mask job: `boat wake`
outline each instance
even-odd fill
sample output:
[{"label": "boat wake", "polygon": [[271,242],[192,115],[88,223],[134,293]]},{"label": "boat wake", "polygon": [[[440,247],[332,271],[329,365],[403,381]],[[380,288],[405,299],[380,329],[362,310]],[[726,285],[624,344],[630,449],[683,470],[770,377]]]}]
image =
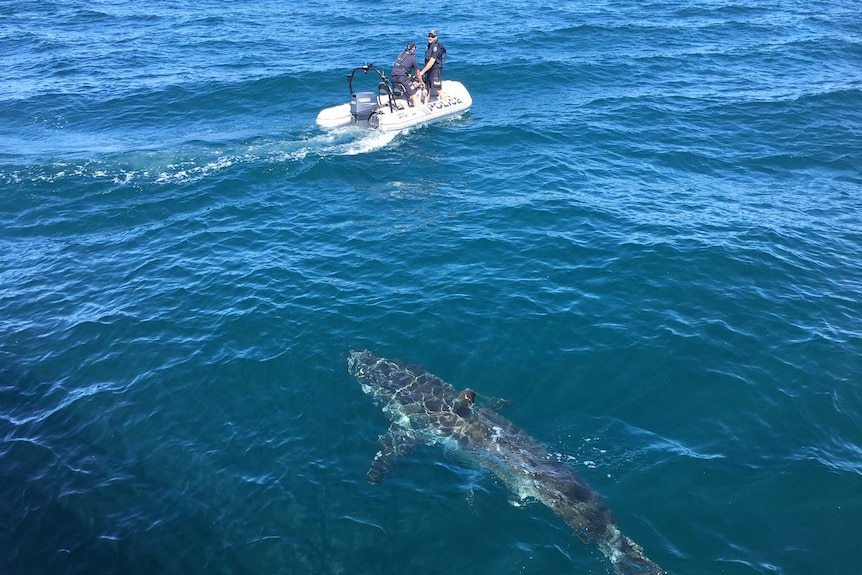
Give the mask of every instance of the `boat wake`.
[{"label": "boat wake", "polygon": [[18,185],[26,183],[53,183],[71,180],[87,180],[118,184],[172,184],[193,182],[260,165],[265,166],[313,161],[322,157],[359,155],[382,149],[398,136],[400,132],[380,132],[354,127],[346,127],[323,133],[296,134],[294,138],[262,137],[231,142],[190,141],[173,148],[134,150],[97,154],[84,152],[46,161],[34,161],[28,157],[10,158],[0,164],[0,184]]},{"label": "boat wake", "polygon": [[372,131],[354,126],[335,129],[312,137],[308,141],[310,145],[304,149],[306,153],[314,153],[322,155],[355,155],[372,152],[384,148],[402,132],[384,132]]}]

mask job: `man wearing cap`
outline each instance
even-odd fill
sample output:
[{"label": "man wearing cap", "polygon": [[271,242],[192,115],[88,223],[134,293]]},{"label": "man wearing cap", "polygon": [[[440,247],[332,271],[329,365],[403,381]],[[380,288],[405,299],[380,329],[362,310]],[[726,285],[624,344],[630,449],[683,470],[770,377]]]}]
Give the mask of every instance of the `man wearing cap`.
[{"label": "man wearing cap", "polygon": [[436,31],[432,28],[428,34],[428,42],[425,53],[425,65],[420,73],[424,79],[425,84],[428,88],[426,95],[426,104],[431,96],[436,95],[439,100],[444,99],[442,88],[442,70],[445,60],[446,48],[438,41]]},{"label": "man wearing cap", "polygon": [[420,85],[422,85],[422,77],[415,54],[416,46],[415,42],[408,42],[404,51],[401,52],[396,60],[390,75],[393,89],[399,84],[403,85],[405,90],[410,97],[411,101],[413,107],[418,107],[420,103],[416,85],[409,76],[411,70],[415,71],[416,78]]}]

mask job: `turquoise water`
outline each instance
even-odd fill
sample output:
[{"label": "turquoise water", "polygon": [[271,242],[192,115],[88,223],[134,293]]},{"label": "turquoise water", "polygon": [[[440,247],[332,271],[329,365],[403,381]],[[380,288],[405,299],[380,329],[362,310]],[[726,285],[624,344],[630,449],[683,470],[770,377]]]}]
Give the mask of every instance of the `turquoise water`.
[{"label": "turquoise water", "polygon": [[[600,490],[623,530],[669,573],[849,574],[859,570],[858,527],[862,521],[862,97],[862,17],[855,2],[524,2],[468,2],[442,10],[439,3],[363,2],[69,2],[0,2],[0,499],[0,572],[7,574],[192,573],[271,574],[609,573],[609,563],[541,505],[516,505],[495,478],[438,449],[419,449],[377,487],[364,476],[388,422],[346,373],[347,351],[361,347],[421,365],[454,385],[514,402],[504,413]],[[462,81],[475,99],[472,111],[458,119],[389,137],[353,130],[322,134],[313,123],[319,109],[346,101],[346,73],[368,60],[388,66],[406,41],[421,43],[432,26],[449,49],[445,77]]]}]

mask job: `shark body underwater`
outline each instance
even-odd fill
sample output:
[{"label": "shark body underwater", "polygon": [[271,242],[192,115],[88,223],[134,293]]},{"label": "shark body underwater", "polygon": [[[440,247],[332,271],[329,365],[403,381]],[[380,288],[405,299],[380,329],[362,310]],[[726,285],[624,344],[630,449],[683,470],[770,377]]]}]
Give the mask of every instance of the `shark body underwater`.
[{"label": "shark body underwater", "polygon": [[378,438],[381,448],[375,457],[367,474],[368,481],[375,485],[388,473],[398,457],[409,454],[414,446],[437,444],[457,449],[482,466],[489,469],[519,498],[538,500],[562,518],[585,543],[595,540],[600,550],[609,559],[617,575],[662,575],[667,573],[646,556],[640,546],[620,532],[610,511],[601,503],[599,494],[567,465],[550,456],[539,443],[514,424],[488,407],[475,403],[476,394],[470,388],[460,391],[416,365],[407,365],[398,360],[382,358],[367,350],[349,352],[348,372],[357,379],[365,393],[373,397],[391,421],[388,432]]}]

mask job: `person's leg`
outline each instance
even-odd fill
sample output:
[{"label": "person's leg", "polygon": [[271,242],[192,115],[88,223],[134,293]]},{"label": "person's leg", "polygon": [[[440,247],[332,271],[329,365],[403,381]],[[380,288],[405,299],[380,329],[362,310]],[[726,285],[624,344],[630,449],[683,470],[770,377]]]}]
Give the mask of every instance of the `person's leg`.
[{"label": "person's leg", "polygon": [[433,86],[433,92],[436,96],[438,100],[443,100],[445,96],[444,95],[442,89],[442,71],[436,68],[433,69],[431,74],[433,78],[432,82]]},{"label": "person's leg", "polygon": [[432,87],[431,82],[432,76],[430,71],[423,74],[423,82],[425,86],[423,104],[428,102],[430,100]]},{"label": "person's leg", "polygon": [[[412,80],[406,77],[398,77],[397,82],[400,88],[402,88],[405,95],[409,97],[409,101],[413,107],[417,107],[420,105],[418,92]],[[393,86],[397,81],[393,80]]]}]

